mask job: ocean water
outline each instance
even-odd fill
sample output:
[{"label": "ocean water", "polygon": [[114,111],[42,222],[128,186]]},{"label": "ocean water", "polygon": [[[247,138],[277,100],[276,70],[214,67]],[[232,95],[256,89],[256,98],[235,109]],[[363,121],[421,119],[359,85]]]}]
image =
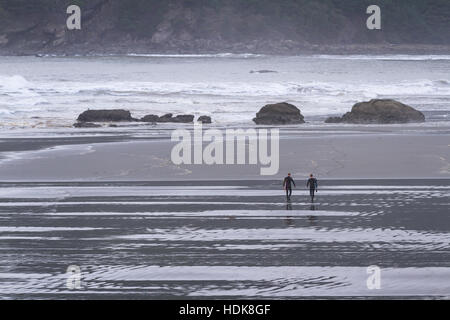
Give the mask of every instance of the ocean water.
[{"label": "ocean water", "polygon": [[251,124],[255,114],[264,104],[286,101],[297,105],[308,122],[319,123],[327,116],[342,114],[350,110],[354,103],[375,98],[393,98],[410,105],[425,113],[428,122],[448,122],[450,115],[450,55],[354,55],[272,56],[249,54],[185,55],[136,55],[125,56],[46,57],[0,57],[0,129],[41,127],[49,128],[70,126],[81,112],[87,109],[122,108],[130,110],[135,118],[152,113],[161,115],[165,113],[205,115],[211,115],[216,124]]}]

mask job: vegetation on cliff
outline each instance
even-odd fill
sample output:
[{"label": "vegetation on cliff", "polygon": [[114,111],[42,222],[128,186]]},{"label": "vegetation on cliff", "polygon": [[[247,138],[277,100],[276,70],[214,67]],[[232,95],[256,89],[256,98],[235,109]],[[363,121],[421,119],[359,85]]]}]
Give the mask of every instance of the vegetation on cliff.
[{"label": "vegetation on cliff", "polygon": [[[164,1],[154,0],[0,0],[0,47],[38,47],[49,48],[84,43],[111,43],[125,41],[147,41],[149,46],[174,48],[192,41],[204,41],[193,44],[213,47],[220,43],[227,44],[263,41],[292,41],[296,43],[337,45],[358,44],[429,44],[450,45],[450,0],[344,0],[168,0]],[[83,29],[74,36],[64,32],[63,28],[67,17],[65,10],[69,4],[77,4],[82,8]],[[368,30],[365,23],[367,18],[366,7],[375,3],[380,6],[382,15],[382,30]],[[39,39],[33,44],[27,44],[33,39]]]}]

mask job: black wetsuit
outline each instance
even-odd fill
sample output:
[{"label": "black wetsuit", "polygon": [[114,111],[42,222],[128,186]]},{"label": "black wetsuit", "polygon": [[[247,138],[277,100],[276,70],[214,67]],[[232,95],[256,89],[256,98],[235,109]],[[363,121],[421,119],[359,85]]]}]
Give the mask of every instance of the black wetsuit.
[{"label": "black wetsuit", "polygon": [[317,179],[315,178],[309,178],[307,182],[307,187],[311,188],[310,189],[310,194],[312,201],[314,200],[315,192],[316,191],[318,186]]},{"label": "black wetsuit", "polygon": [[283,186],[286,190],[286,196],[289,200],[292,193],[292,185],[293,183],[294,187],[296,186],[294,181],[291,176],[286,176],[283,183]]}]

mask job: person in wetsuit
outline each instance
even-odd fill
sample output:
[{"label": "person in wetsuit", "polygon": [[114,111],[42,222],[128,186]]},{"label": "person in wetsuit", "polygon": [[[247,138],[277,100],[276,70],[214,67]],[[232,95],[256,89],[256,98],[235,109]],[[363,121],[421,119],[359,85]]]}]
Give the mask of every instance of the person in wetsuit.
[{"label": "person in wetsuit", "polygon": [[283,183],[283,187],[286,191],[286,196],[287,200],[290,200],[290,197],[292,193],[292,185],[293,183],[294,187],[296,186],[294,181],[291,176],[291,172],[290,174],[289,172],[287,178],[286,176]]},{"label": "person in wetsuit", "polygon": [[311,202],[315,202],[314,201],[315,192],[317,192],[318,182],[317,184],[317,179],[313,177],[313,174],[310,174],[310,177],[307,182],[307,188],[309,187],[310,192]]}]

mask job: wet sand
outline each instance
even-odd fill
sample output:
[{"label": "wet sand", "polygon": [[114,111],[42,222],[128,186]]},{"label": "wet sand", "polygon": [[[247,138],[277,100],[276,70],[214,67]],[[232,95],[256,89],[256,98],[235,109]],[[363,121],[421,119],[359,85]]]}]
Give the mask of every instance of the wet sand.
[{"label": "wet sand", "polygon": [[427,133],[351,132],[298,132],[282,131],[280,143],[279,172],[273,176],[261,176],[260,169],[265,165],[184,165],[174,165],[171,160],[171,151],[177,142],[171,142],[167,134],[160,137],[142,137],[138,138],[126,136],[85,138],[65,138],[63,144],[52,138],[33,139],[29,138],[6,139],[0,142],[3,157],[0,161],[0,181],[114,181],[118,180],[161,181],[197,180],[282,179],[288,171],[301,180],[312,172],[322,179],[383,178],[450,178],[450,152],[449,135],[445,133]]},{"label": "wet sand", "polygon": [[[278,181],[210,181],[156,182],[0,183],[0,279],[0,299],[28,298],[47,299],[111,299],[246,298],[336,298],[348,297],[371,298],[450,298],[450,237],[450,220],[448,216],[449,180],[442,179],[372,180],[322,180],[315,204],[311,204],[305,189],[295,189],[291,203],[286,202]],[[381,271],[381,289],[369,289],[366,284],[368,277],[367,266],[377,265]],[[72,290],[67,286],[69,265],[80,266],[81,288]]]}]

